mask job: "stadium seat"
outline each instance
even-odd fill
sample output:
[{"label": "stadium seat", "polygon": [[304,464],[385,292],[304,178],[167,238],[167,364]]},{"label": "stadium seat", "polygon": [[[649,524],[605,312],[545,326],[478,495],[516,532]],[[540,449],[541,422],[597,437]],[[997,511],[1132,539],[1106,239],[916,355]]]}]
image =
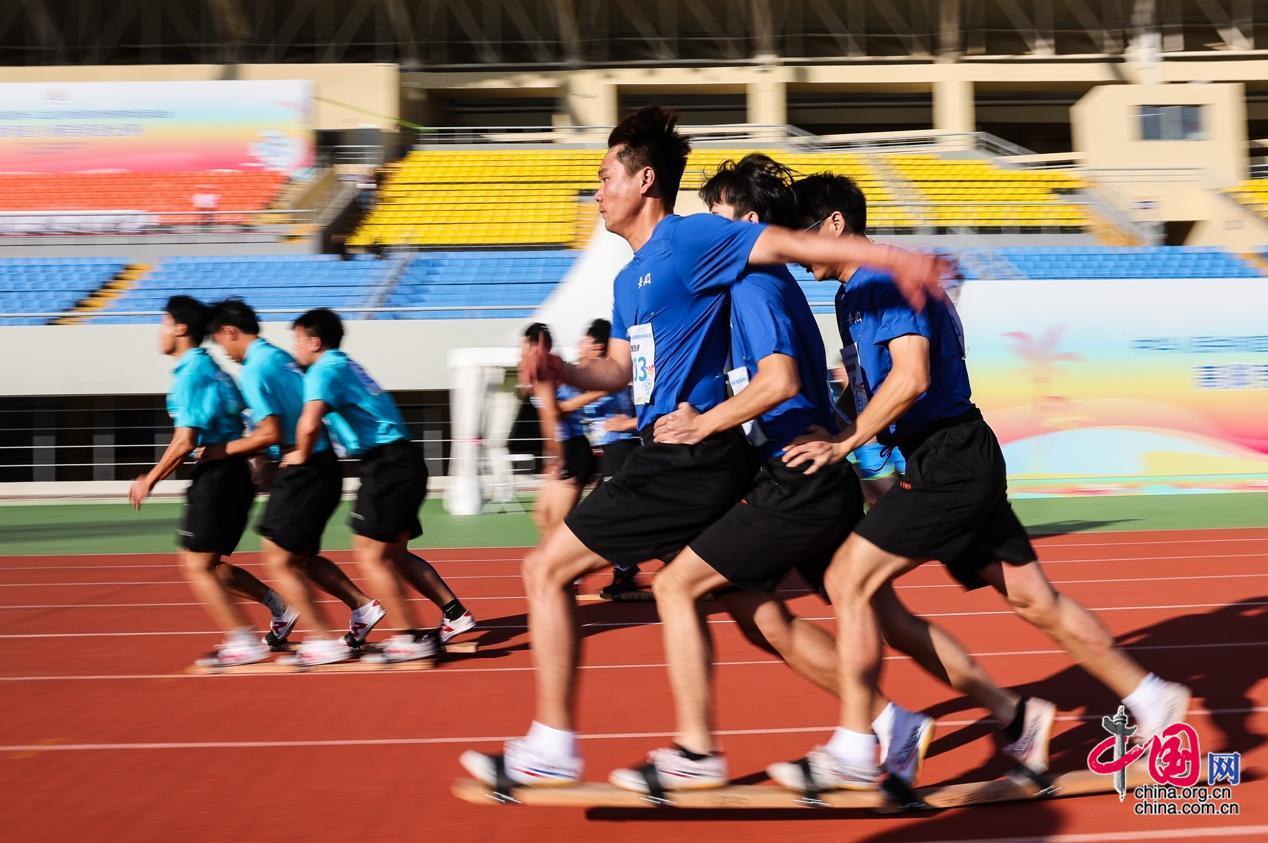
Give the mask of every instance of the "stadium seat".
[{"label": "stadium seat", "polygon": [[[66,311],[118,274],[128,264],[123,258],[17,258],[0,260],[0,314],[13,313],[57,313]],[[51,319],[32,317],[20,318],[0,316],[0,324],[47,324]]]}]

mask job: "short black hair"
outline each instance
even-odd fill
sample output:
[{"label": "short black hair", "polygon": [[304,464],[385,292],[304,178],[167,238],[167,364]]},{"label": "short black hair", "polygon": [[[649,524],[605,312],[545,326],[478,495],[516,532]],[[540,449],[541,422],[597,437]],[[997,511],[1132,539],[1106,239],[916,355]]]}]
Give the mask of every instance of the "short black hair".
[{"label": "short black hair", "polygon": [[305,312],[292,323],[292,329],[302,329],[311,337],[316,337],[320,339],[324,349],[338,349],[344,337],[344,327],[341,319],[337,313],[327,308],[317,308]]},{"label": "short black hair", "polygon": [[553,339],[548,326],[540,322],[533,322],[526,330],[524,336],[531,343],[543,345],[548,350],[553,347]]},{"label": "short black hair", "polygon": [[824,172],[808,176],[796,182],[794,188],[801,223],[803,227],[824,220],[834,212],[841,212],[852,234],[866,234],[867,222],[867,210],[866,199],[862,191],[852,179],[829,172]]},{"label": "short black hair", "polygon": [[651,167],[656,178],[652,194],[660,197],[669,211],[673,209],[691,148],[689,140],[676,130],[678,115],[674,110],[658,106],[645,106],[628,115],[613,129],[608,138],[608,148],[624,146],[617,158],[630,173],[644,167]]},{"label": "short black hair", "polygon": [[762,153],[749,153],[739,161],[725,160],[699,190],[700,197],[708,208],[720,203],[732,205],[740,216],[754,211],[761,222],[796,228],[798,218],[796,199],[791,187],[795,179],[793,170]]},{"label": "short black hair", "polygon": [[601,345],[603,349],[602,355],[606,356],[607,352],[607,346],[610,338],[611,330],[611,324],[609,320],[600,318],[594,320],[586,330],[586,336],[596,343]]},{"label": "short black hair", "polygon": [[232,327],[248,335],[260,335],[260,325],[256,312],[244,301],[236,296],[211,304],[211,314],[207,328],[207,332],[213,335],[223,327]]},{"label": "short black hair", "polygon": [[164,308],[164,312],[169,315],[176,324],[185,326],[187,335],[196,345],[200,345],[206,336],[210,310],[206,304],[190,296],[184,295],[173,295],[167,301]]}]

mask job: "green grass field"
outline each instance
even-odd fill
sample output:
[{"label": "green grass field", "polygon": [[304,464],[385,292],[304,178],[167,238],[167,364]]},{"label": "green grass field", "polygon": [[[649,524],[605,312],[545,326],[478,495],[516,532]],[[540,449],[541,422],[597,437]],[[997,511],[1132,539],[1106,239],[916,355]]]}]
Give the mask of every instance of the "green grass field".
[{"label": "green grass field", "polygon": [[[181,505],[177,502],[150,502],[138,513],[123,503],[61,503],[0,505],[0,555],[35,554],[53,555],[66,554],[169,552],[175,549],[175,531]],[[1022,519],[1035,534],[1078,532],[1268,526],[1268,493],[1217,494],[1018,499],[1013,503]],[[525,499],[503,511],[465,518],[446,514],[439,499],[427,501],[422,518],[426,532],[416,545],[423,547],[530,546],[537,538],[528,513],[532,500]],[[327,529],[325,547],[334,551],[350,547],[346,501]],[[241,549],[258,549],[258,536],[248,531]]]}]

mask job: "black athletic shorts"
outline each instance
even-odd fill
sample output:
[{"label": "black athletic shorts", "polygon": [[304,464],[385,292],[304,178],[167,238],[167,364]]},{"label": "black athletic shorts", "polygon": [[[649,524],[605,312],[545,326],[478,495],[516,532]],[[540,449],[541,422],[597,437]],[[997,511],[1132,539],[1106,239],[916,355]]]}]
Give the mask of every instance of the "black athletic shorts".
[{"label": "black athletic shorts", "polygon": [[1021,566],[1038,559],[1027,533],[1008,503],[1005,462],[997,438],[976,409],[958,417],[941,422],[903,443],[907,469],[892,488],[876,502],[856,529],[858,534],[890,553],[915,559],[939,559],[967,590],[985,586],[978,572],[994,561]]},{"label": "black athletic shorts", "polygon": [[420,536],[423,531],[419,516],[419,510],[427,494],[428,472],[422,450],[409,440],[399,440],[367,450],[360,458],[360,485],[350,520],[352,532],[381,542],[394,543],[404,533],[411,539]]},{"label": "black athletic shorts", "polygon": [[246,528],[256,492],[249,465],[246,457],[237,456],[209,462],[196,463],[186,495],[186,504],[182,527],[179,533],[181,547],[194,552],[230,555],[235,551]]},{"label": "black athletic shorts", "polygon": [[334,450],[328,449],[312,454],[304,464],[279,467],[269,488],[268,502],[257,526],[258,533],[289,552],[302,556],[315,556],[320,552],[322,535],[342,496],[342,471]]},{"label": "black athletic shorts", "polygon": [[633,451],[642,446],[639,439],[628,438],[616,440],[601,446],[602,454],[600,462],[600,483],[607,482],[613,479],[621,469]]},{"label": "black athletic shorts", "polygon": [[579,488],[584,489],[596,475],[596,461],[592,446],[586,436],[574,436],[560,443],[561,457],[562,462],[558,479],[576,481]]},{"label": "black athletic shorts", "polygon": [[738,428],[717,434],[693,446],[658,444],[651,441],[652,430],[649,424],[642,434],[644,445],[632,451],[620,473],[612,481],[603,483],[567,516],[565,523],[587,548],[614,565],[627,566],[653,559],[669,562],[679,551],[735,504],[751,487],[756,469],[756,455]]},{"label": "black athletic shorts", "polygon": [[824,596],[823,578],[834,554],[863,516],[863,499],[859,478],[846,461],[825,467],[807,476],[803,466],[789,468],[777,457],[763,463],[751,490],[739,502],[689,544],[690,549],[734,585],[746,590],[772,593],[788,572],[797,569],[811,589]]}]

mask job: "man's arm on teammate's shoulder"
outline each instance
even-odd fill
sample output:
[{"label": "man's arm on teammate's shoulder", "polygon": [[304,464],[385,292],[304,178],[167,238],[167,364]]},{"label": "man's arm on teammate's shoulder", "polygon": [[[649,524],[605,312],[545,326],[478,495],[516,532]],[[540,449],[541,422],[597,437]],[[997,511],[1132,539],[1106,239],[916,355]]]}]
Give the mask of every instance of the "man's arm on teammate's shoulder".
[{"label": "man's arm on teammate's shoulder", "polygon": [[330,410],[330,405],[321,400],[310,400],[305,402],[300,418],[297,423],[295,448],[283,456],[280,466],[299,465],[305,463],[311,454],[318,440],[322,427],[322,420]]},{"label": "man's arm on teammate's shoulder", "polygon": [[770,354],[758,361],[758,371],[743,390],[700,415],[690,404],[682,403],[677,410],[658,419],[654,429],[656,442],[670,444],[695,444],[718,432],[736,427],[761,415],[796,395],[801,387],[795,358],[782,354]]},{"label": "man's arm on teammate's shoulder", "polygon": [[749,256],[749,265],[794,264],[807,265],[816,264],[825,265],[863,264],[888,271],[905,298],[916,309],[922,309],[928,297],[946,298],[940,281],[947,269],[945,261],[936,255],[908,251],[901,248],[873,243],[862,236],[827,237],[803,232],[798,232],[772,225],[765,229],[754,245]]},{"label": "man's arm on teammate's shoulder", "polygon": [[171,474],[196,447],[198,435],[197,428],[179,427],[174,430],[173,437],[159,461],[150,471],[135,478],[129,490],[129,501],[135,509],[140,509],[142,503],[152,492],[156,484]]},{"label": "man's arm on teammate's shoulder", "polygon": [[807,463],[806,474],[812,473],[825,464],[838,462],[868,442],[902,416],[928,390],[930,381],[929,356],[930,343],[925,337],[913,334],[898,337],[887,343],[893,363],[890,372],[854,422],[835,437],[812,435],[800,437],[785,451],[784,462],[792,468]]},{"label": "man's arm on teammate's shoulder", "polygon": [[260,421],[250,433],[245,436],[227,443],[220,443],[203,448],[199,458],[199,462],[207,462],[232,456],[257,453],[281,442],[280,426],[276,415],[270,415]]}]

